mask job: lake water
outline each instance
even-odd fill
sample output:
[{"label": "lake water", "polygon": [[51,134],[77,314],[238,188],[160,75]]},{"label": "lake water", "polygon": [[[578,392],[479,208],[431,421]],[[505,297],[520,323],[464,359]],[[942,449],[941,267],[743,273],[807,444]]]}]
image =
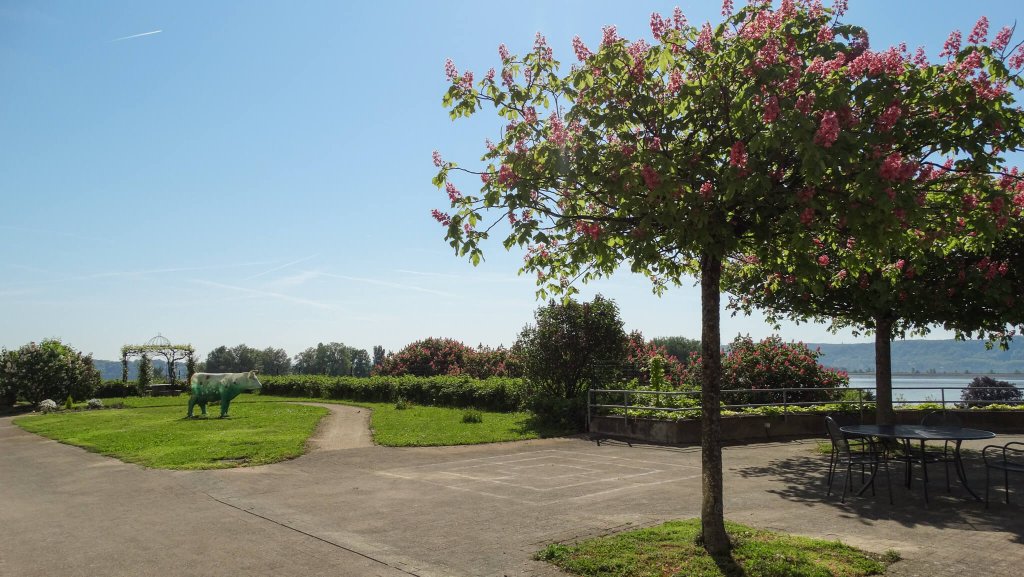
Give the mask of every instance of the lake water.
[{"label": "lake water", "polygon": [[[946,402],[961,400],[961,389],[969,385],[976,376],[989,376],[997,380],[1011,383],[1024,388],[1024,375],[1019,374],[1003,375],[977,375],[973,374],[953,375],[900,375],[892,377],[893,395],[893,402],[905,401],[910,402],[941,401],[944,393]],[[850,374],[850,387],[868,387],[873,388],[875,384],[875,374]]]}]

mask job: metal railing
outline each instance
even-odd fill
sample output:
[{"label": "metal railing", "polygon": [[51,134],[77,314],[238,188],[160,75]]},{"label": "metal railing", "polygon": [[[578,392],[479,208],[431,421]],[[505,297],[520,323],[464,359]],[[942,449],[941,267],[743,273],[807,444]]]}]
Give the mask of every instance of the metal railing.
[{"label": "metal railing", "polygon": [[[792,407],[807,407],[825,405],[856,405],[863,419],[864,405],[873,403],[876,396],[875,387],[833,387],[829,388],[727,389],[720,391],[720,398],[744,395],[781,395],[781,402],[743,403],[721,403],[720,407],[725,410],[739,410],[762,407],[780,407],[783,415],[788,415]],[[621,389],[589,389],[588,394],[587,424],[589,429],[591,419],[600,409],[621,410],[624,417],[628,420],[630,411],[656,411],[676,413],[692,413],[699,416],[701,406],[673,406],[669,404],[632,404],[630,398],[645,401],[652,395],[658,400],[664,397],[690,397],[699,399],[701,390],[684,390],[668,391]],[[900,387],[892,392],[912,391],[917,390],[939,392],[939,398],[919,401],[893,400],[893,408],[924,404],[938,404],[943,411],[951,409],[992,404],[1020,405],[1023,401],[974,399],[966,401],[962,399],[962,392],[969,387],[934,387]],[[849,399],[847,394],[840,398],[815,401],[801,400],[817,392],[824,393],[844,392],[856,391],[857,399]],[[622,395],[622,403],[596,402],[597,395]],[[970,387],[971,392],[989,390],[1006,391],[1008,387]],[[946,390],[957,391],[956,400],[947,400]]]}]

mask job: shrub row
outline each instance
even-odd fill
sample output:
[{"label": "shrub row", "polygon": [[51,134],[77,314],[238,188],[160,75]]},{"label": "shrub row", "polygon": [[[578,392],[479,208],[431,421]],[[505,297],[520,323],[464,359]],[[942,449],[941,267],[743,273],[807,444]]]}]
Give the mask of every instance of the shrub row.
[{"label": "shrub row", "polygon": [[104,380],[101,385],[96,388],[92,396],[96,398],[115,398],[133,396],[139,396],[139,389],[138,384],[134,381],[130,381],[125,383],[120,380]]},{"label": "shrub row", "polygon": [[525,404],[526,386],[523,379],[495,377],[484,379],[474,379],[467,376],[435,376],[431,377],[403,376],[377,376],[366,378],[343,376],[302,375],[261,376],[262,394],[283,396],[339,399],[374,402],[393,402],[402,399],[419,404],[463,408],[473,408],[506,412],[521,410]]}]

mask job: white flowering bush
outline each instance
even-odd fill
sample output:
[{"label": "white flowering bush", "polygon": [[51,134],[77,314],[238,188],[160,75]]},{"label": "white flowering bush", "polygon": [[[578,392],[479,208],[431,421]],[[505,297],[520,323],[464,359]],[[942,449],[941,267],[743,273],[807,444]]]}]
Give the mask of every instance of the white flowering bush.
[{"label": "white flowering bush", "polygon": [[53,400],[49,399],[45,399],[38,404],[38,408],[39,412],[44,413],[48,413],[57,410],[57,404]]},{"label": "white flowering bush", "polygon": [[102,400],[97,398],[87,400],[87,409],[99,409],[103,408],[103,404]]}]

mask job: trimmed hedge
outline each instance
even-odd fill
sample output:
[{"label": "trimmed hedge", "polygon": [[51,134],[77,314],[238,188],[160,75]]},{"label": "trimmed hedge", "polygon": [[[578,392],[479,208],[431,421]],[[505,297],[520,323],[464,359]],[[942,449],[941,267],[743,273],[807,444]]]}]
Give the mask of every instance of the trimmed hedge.
[{"label": "trimmed hedge", "polygon": [[120,380],[105,380],[94,392],[92,396],[95,398],[115,398],[133,396],[139,396],[138,384],[134,380],[125,383]]},{"label": "trimmed hedge", "polygon": [[526,385],[523,379],[495,377],[484,379],[475,379],[465,376],[443,376],[421,377],[408,375],[402,376],[380,376],[368,377],[304,375],[270,376],[260,375],[262,385],[261,394],[283,396],[338,399],[374,402],[395,402],[401,398],[417,404],[460,408],[475,408],[493,411],[506,412],[521,410],[525,405]]}]

